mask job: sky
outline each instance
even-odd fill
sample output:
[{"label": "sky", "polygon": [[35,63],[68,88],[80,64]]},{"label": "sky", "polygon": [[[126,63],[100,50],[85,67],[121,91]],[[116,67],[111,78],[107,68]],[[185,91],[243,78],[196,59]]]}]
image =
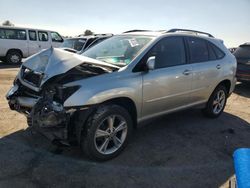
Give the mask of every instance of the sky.
[{"label": "sky", "polygon": [[235,47],[246,42],[250,42],[250,0],[150,0],[82,0],[42,0],[38,1],[34,0],[0,0],[0,24],[6,20],[9,20],[17,26],[37,28],[54,30],[65,36],[75,36],[81,34],[87,29],[89,29],[96,33],[111,33],[118,34],[127,30],[136,29],[163,30],[168,30],[172,28],[182,28],[198,30],[209,32],[217,38],[222,39],[227,47]]}]

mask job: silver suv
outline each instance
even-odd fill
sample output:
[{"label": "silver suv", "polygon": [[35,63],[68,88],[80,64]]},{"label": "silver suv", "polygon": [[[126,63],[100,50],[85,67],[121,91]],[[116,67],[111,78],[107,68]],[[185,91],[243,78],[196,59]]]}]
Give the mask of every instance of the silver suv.
[{"label": "silver suv", "polygon": [[173,29],[169,31],[159,31],[155,32],[138,30],[129,31],[112,37],[96,45],[80,55],[53,48],[45,50],[29,58],[23,63],[11,89],[6,95],[10,108],[26,115],[30,127],[43,133],[51,139],[65,144],[78,143],[86,155],[96,160],[108,160],[118,155],[125,147],[134,128],[141,122],[151,118],[192,107],[200,106],[205,115],[212,118],[218,117],[223,111],[228,97],[235,87],[236,59],[224,45],[222,41],[214,38],[211,34],[191,30]]}]

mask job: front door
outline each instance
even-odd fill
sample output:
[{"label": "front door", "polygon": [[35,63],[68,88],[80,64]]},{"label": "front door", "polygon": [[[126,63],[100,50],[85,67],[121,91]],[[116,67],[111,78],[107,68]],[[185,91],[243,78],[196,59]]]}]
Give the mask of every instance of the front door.
[{"label": "front door", "polygon": [[142,116],[145,118],[156,115],[159,115],[169,111],[184,107],[189,104],[189,100],[191,88],[192,76],[192,65],[187,64],[185,52],[184,41],[183,37],[166,37],[160,41],[147,53],[147,57],[155,56],[155,69],[143,74],[143,105]]}]

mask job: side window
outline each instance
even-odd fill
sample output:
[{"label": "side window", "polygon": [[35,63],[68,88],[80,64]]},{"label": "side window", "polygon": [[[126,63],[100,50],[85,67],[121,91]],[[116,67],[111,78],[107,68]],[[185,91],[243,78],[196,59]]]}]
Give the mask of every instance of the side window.
[{"label": "side window", "polygon": [[186,63],[185,49],[183,39],[182,37],[167,37],[169,38],[165,38],[158,42],[151,50],[147,56],[147,57],[154,56],[155,56],[155,68],[162,68],[174,66],[178,65],[182,65]]},{"label": "side window", "polygon": [[39,40],[40,41],[48,41],[48,33],[46,32],[40,31],[38,32]]},{"label": "side window", "polygon": [[98,39],[97,39],[88,46],[88,48],[89,48],[101,42],[107,38],[100,38]]},{"label": "side window", "polygon": [[195,63],[207,61],[209,60],[209,55],[207,46],[207,42],[205,40],[197,38],[192,37],[188,37],[188,43],[190,51],[190,59],[191,63]]},{"label": "side window", "polygon": [[88,46],[97,38],[89,38],[86,43],[85,45],[85,49],[89,47]]},{"label": "side window", "polygon": [[0,29],[0,39],[5,39],[6,37],[5,38],[5,33],[3,29]]},{"label": "side window", "polygon": [[22,40],[26,40],[26,32],[25,30],[9,29],[5,29],[5,38],[8,39]]},{"label": "side window", "polygon": [[63,40],[61,36],[56,32],[51,32],[51,37],[53,42],[63,42]]},{"label": "side window", "polygon": [[32,30],[29,30],[29,40],[34,41],[38,40],[37,39],[36,31]]}]

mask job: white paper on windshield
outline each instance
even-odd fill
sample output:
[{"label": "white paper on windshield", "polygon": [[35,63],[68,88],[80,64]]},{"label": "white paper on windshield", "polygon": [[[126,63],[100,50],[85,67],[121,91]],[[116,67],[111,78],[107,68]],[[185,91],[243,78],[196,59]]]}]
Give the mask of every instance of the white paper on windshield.
[{"label": "white paper on windshield", "polygon": [[140,45],[139,44],[136,39],[132,38],[134,39],[130,39],[128,40],[132,48],[133,47]]}]

